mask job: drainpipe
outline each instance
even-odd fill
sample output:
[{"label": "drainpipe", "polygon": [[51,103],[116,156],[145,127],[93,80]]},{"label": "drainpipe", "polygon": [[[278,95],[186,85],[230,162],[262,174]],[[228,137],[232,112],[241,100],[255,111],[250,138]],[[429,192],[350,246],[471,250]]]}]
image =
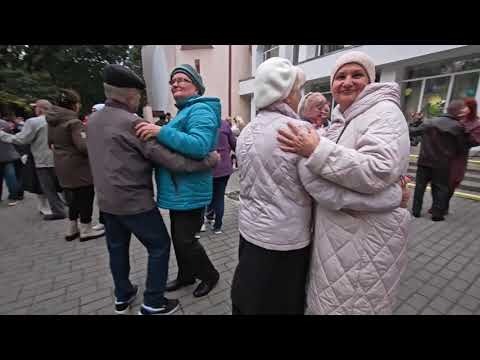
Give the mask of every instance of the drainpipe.
[{"label": "drainpipe", "polygon": [[228,86],[228,116],[231,116],[231,101],[232,81],[232,45],[229,45],[229,67]]}]

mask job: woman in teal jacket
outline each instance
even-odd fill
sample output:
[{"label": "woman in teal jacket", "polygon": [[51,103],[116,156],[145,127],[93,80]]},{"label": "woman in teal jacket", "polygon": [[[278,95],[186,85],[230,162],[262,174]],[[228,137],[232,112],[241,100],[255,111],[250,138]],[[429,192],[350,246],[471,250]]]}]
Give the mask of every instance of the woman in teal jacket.
[{"label": "woman in teal jacket", "polygon": [[[213,178],[211,170],[193,173],[174,173],[160,166],[156,171],[157,193],[157,201],[158,207],[170,210],[171,228],[171,234],[176,256],[179,271],[176,279],[167,284],[166,291],[174,291],[184,286],[193,284],[197,278],[202,280],[194,292],[194,297],[201,297],[209,293],[218,282],[219,274],[211,262],[195,235],[199,231],[203,221],[203,209],[211,202]],[[142,123],[137,126],[137,135],[143,139],[155,136],[158,142],[177,152],[193,159],[199,160],[205,158],[209,152],[216,150],[217,131],[221,124],[221,104],[218,98],[202,96],[205,90],[201,76],[189,65],[180,65],[172,70],[170,83],[172,92],[179,112],[168,124],[162,127],[152,124]]]}]

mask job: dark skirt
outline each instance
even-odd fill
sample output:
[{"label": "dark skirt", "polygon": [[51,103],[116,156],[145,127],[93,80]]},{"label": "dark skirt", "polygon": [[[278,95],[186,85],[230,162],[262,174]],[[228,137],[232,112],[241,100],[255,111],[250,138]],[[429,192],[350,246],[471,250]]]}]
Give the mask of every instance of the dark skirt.
[{"label": "dark skirt", "polygon": [[248,242],[240,234],[239,253],[239,262],[234,275],[231,293],[233,314],[251,315],[284,314],[304,314],[306,293],[306,282],[310,256],[310,245],[302,249],[287,251],[275,251],[262,248]]},{"label": "dark skirt", "polygon": [[43,194],[42,188],[39,181],[36,171],[35,163],[31,152],[28,155],[27,161],[23,169],[23,179],[22,177],[23,182],[24,190],[31,193],[38,194]]}]

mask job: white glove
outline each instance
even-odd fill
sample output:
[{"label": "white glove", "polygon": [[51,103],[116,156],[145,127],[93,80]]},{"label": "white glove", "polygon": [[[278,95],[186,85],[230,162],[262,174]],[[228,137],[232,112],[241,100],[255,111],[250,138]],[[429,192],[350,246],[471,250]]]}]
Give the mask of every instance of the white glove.
[{"label": "white glove", "polygon": [[21,158],[21,162],[25,165],[27,163],[28,155],[24,154],[26,155],[22,155]]}]

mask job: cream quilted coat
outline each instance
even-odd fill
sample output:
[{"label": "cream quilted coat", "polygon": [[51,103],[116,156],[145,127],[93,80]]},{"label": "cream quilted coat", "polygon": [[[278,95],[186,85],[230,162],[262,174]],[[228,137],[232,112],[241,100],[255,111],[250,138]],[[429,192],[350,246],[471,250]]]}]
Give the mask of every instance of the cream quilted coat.
[{"label": "cream quilted coat", "polygon": [[[396,292],[401,275],[406,265],[406,248],[410,216],[407,210],[399,207],[398,183],[401,175],[406,174],[410,147],[407,123],[399,107],[399,86],[394,83],[375,83],[367,86],[352,105],[342,114],[337,106],[332,115],[332,123],[313,154],[307,160],[302,160],[299,172],[303,185],[316,201],[315,229],[307,290],[307,314],[390,314],[394,305]],[[337,140],[346,123],[348,125],[337,144]]]}]

